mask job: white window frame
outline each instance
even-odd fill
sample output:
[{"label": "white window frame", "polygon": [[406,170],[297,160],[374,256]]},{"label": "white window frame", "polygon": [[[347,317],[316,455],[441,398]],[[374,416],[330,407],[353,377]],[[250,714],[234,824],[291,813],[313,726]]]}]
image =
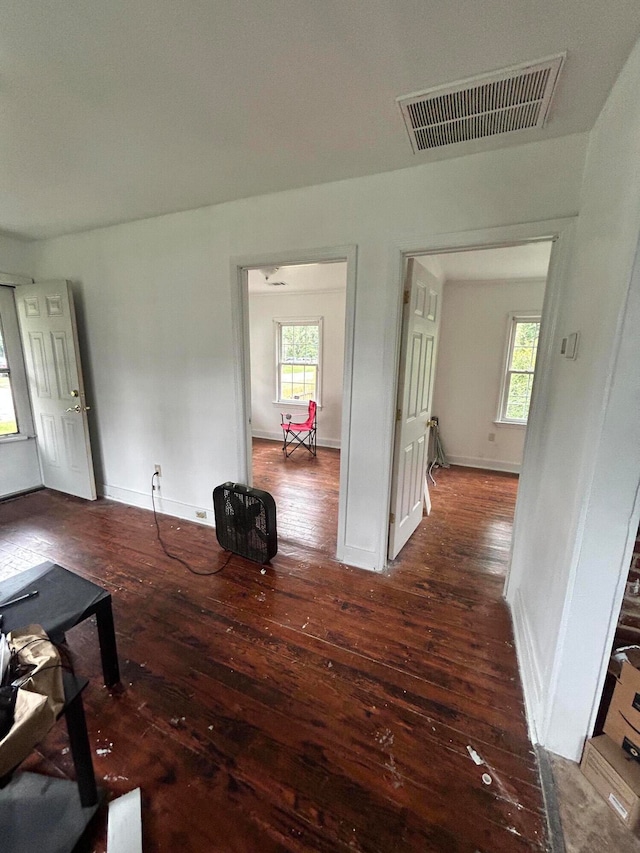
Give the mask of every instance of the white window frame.
[{"label": "white window frame", "polygon": [[504,355],[498,410],[495,423],[515,426],[526,427],[528,419],[521,419],[507,418],[506,413],[511,375],[524,373],[528,375],[535,375],[535,371],[526,371],[510,370],[510,366],[514,347],[517,324],[522,323],[541,322],[541,313],[537,311],[519,311],[508,314],[508,321],[506,343]]},{"label": "white window frame", "polygon": [[0,443],[26,439],[34,436],[34,427],[21,340],[18,323],[17,312],[14,295],[14,288],[6,285],[0,285],[0,319],[8,365],[8,371],[0,369],[1,374],[8,373],[10,377],[18,431],[9,435],[0,436]]},{"label": "white window frame", "polygon": [[304,400],[299,401],[282,398],[280,382],[281,373],[282,331],[283,326],[301,326],[305,325],[318,327],[318,355],[316,392],[315,401],[320,408],[321,404],[323,365],[322,366],[323,352],[323,317],[298,317],[274,318],[275,344],[275,402],[280,405],[308,408],[308,401]]}]

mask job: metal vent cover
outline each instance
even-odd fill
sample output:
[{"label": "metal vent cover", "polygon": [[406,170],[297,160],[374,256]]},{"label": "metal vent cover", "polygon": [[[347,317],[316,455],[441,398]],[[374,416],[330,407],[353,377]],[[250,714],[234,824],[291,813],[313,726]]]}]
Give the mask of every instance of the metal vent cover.
[{"label": "metal vent cover", "polygon": [[531,128],[540,128],[544,126],[560,71],[565,57],[565,53],[535,62],[485,74],[397,99],[404,119],[414,153],[448,145]]}]

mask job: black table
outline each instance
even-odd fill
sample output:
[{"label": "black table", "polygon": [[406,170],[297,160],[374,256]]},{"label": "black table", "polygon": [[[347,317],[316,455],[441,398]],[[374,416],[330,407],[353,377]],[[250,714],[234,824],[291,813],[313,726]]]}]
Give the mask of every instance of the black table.
[{"label": "black table", "polygon": [[4,778],[0,787],[0,849],[5,853],[71,853],[99,806],[104,794],[96,785],[81,693],[89,681],[65,671],[63,677],[65,704],[58,717],[65,716],[72,755],[76,772],[76,782],[67,779],[53,778],[29,772],[20,772]]},{"label": "black table", "polygon": [[[106,686],[111,687],[119,682],[120,676],[111,600],[111,595],[107,590],[52,562],[45,562],[0,583],[0,612],[3,616],[2,630],[7,633],[30,624],[40,624],[54,642],[60,642],[68,630],[94,614],[96,618],[104,682]],[[38,595],[4,608],[1,604],[33,590],[38,590]]]}]

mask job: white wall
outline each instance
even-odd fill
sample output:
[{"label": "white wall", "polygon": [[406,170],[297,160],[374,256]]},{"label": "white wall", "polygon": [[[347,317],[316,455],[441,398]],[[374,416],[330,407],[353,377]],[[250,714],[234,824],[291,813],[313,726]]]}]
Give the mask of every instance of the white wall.
[{"label": "white wall", "polygon": [[278,292],[272,295],[249,294],[250,326],[252,418],[253,436],[281,441],[280,412],[292,412],[295,420],[307,412],[306,402],[302,407],[274,402],[276,398],[276,372],[274,319],[323,317],[321,381],[322,403],[317,415],[317,441],[320,446],[339,447],[342,411],[343,369],[345,314],[345,292],[333,292],[290,294]]},{"label": "white wall", "polygon": [[34,244],[30,241],[23,240],[4,234],[0,233],[0,272],[8,281],[13,273],[19,276],[31,277],[32,273],[31,266],[32,262],[31,255],[31,251]]},{"label": "white wall", "polygon": [[[583,336],[577,361],[555,358],[548,376],[549,398],[534,435],[529,427],[522,480],[528,483],[518,516],[518,541],[509,591],[515,614],[520,655],[527,643],[537,672],[524,671],[528,702],[543,743],[576,758],[602,675],[607,629],[623,591],[628,528],[637,527],[639,508],[632,508],[640,467],[636,323],[623,331],[622,321],[640,223],[640,101],[640,50],[636,48],[591,136],[583,192],[579,199],[587,136],[578,135],[422,165],[415,168],[261,197],[46,241],[37,246],[37,276],[75,279],[85,330],[85,364],[94,394],[96,445],[103,491],[146,506],[153,463],[163,464],[163,492],[174,508],[211,507],[211,487],[237,475],[243,453],[236,427],[240,406],[233,380],[237,351],[232,333],[230,258],[350,244],[358,247],[351,432],[345,524],[345,558],[374,569],[383,566],[394,389],[388,381],[396,356],[397,327],[387,321],[397,296],[388,288],[397,268],[396,246],[438,244],[436,236],[573,215],[581,208],[574,258],[560,292],[560,321],[554,345],[568,332],[579,330]],[[636,321],[639,282],[635,281],[630,308]]]},{"label": "white wall", "polygon": [[[526,427],[495,423],[503,374],[505,347],[510,312],[533,310],[541,312],[546,281],[537,280],[486,281],[447,281],[444,287],[442,320],[434,396],[433,413],[440,418],[440,434],[449,462],[460,465],[518,472],[521,464]],[[493,442],[489,440],[490,433],[496,437]]]},{"label": "white wall", "polygon": [[397,327],[387,319],[398,298],[390,283],[398,261],[395,246],[439,234],[576,214],[587,137],[578,135],[419,166],[415,168],[275,194],[54,239],[38,244],[36,271],[39,277],[67,277],[76,283],[81,322],[86,331],[84,361],[92,397],[99,481],[104,492],[135,504],[149,506],[149,483],[154,463],[163,464],[163,499],[192,518],[194,507],[211,508],[211,489],[221,481],[238,479],[244,452],[237,429],[240,404],[234,384],[237,352],[232,323],[231,258],[301,254],[314,248],[354,245],[358,248],[352,387],[352,417],[346,477],[345,544],[342,559],[377,570],[384,566],[395,388],[389,378],[395,371]]},{"label": "white wall", "polygon": [[[35,439],[31,438],[24,439],[24,435],[17,438],[0,439],[0,498],[41,486],[42,482]],[[33,244],[0,234],[0,269],[3,281],[12,281],[12,274],[30,277],[32,273],[31,248]]]},{"label": "white wall", "polygon": [[[626,577],[640,508],[636,498],[640,474],[640,304],[640,273],[632,274],[640,226],[640,43],[633,51],[600,116],[590,138],[575,245],[560,302],[560,326],[557,331],[548,405],[536,442],[526,442],[524,470],[537,473],[521,491],[516,523],[516,544],[507,597],[512,604],[530,714],[540,741],[552,750],[573,759],[579,758],[585,734],[590,733]],[[559,353],[560,338],[576,330],[582,335],[576,361],[565,360]]]}]

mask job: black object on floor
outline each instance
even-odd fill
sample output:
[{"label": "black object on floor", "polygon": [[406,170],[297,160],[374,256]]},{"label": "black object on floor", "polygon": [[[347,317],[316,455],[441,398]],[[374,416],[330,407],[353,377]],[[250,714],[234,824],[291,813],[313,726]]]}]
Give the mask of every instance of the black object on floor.
[{"label": "black object on floor", "polygon": [[267,563],[277,552],[276,507],[273,497],[266,491],[251,488],[244,485],[227,482],[215,488],[213,492],[213,499],[217,539],[222,548],[259,563]]}]

